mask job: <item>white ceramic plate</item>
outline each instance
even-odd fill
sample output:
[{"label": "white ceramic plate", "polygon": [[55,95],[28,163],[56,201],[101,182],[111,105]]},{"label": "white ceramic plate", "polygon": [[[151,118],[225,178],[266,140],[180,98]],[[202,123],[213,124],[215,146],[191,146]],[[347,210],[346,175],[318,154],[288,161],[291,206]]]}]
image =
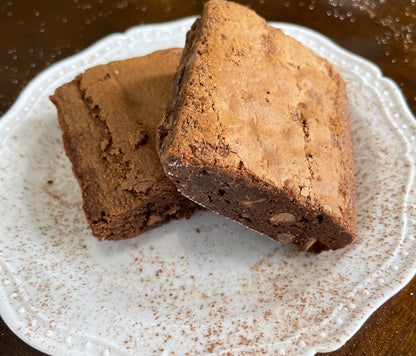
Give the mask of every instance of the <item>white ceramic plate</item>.
[{"label": "white ceramic plate", "polygon": [[169,23],[136,27],[123,34],[109,36],[85,51],[53,66],[38,76],[25,90],[16,103],[0,122],[0,312],[7,324],[24,340],[36,348],[51,354],[133,355],[203,353],[257,353],[305,355],[337,349],[356,332],[373,311],[410,281],[416,271],[415,210],[416,199],[414,179],[416,124],[397,86],[382,75],[376,66],[343,50],[324,37],[306,28],[280,23],[273,24],[328,59],[344,77],[348,85],[355,153],[356,181],[358,192],[358,238],[353,244],[343,249],[318,255],[299,254],[295,247],[280,244],[210,212],[198,213],[189,220],[176,221],[131,240],[120,242],[98,242],[90,233],[81,208],[81,194],[63,150],[55,109],[48,99],[54,89],[89,67],[112,60],[146,54],[155,50],[184,44],[185,35],[194,18]]}]

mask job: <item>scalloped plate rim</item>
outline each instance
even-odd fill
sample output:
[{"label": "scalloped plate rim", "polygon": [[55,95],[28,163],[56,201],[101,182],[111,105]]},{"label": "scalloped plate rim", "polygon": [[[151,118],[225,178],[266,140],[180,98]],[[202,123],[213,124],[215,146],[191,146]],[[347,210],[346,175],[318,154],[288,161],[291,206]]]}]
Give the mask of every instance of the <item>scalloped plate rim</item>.
[{"label": "scalloped plate rim", "polygon": [[[40,72],[27,85],[10,108],[0,119],[0,142],[10,134],[5,128],[8,124],[11,129],[20,122],[12,117],[22,106],[30,95],[37,90],[38,83],[43,81],[64,65],[78,60],[98,50],[110,40],[125,38],[134,33],[172,27],[190,25],[198,17],[193,16],[166,22],[154,23],[135,26],[128,29],[124,32],[109,34],[76,54],[61,60]],[[267,22],[273,27],[284,27],[293,31],[299,31],[309,34],[329,47],[336,50],[339,54],[357,63],[368,70],[378,79],[384,82],[395,96],[401,107],[402,118],[410,125],[416,128],[416,121],[398,85],[391,79],[383,75],[381,69],[375,64],[366,59],[343,48],[332,40],[318,32],[309,28],[295,24],[283,22]],[[355,327],[351,327],[352,332],[351,336],[340,336],[341,343],[335,342],[328,342],[329,346],[319,347],[319,341],[314,347],[304,347],[305,354],[313,354],[317,352],[330,352],[342,347],[362,326],[369,317],[383,304],[407,285],[416,274],[416,261],[414,266],[409,267],[405,276],[401,278],[400,282],[392,282],[393,287],[386,290],[385,295],[378,298],[371,297],[372,307],[367,306],[361,309],[363,313]],[[0,313],[4,321],[8,326],[18,337],[31,346],[43,352],[49,352],[43,346],[39,339],[25,339],[24,335],[18,333],[15,326],[17,321],[9,312],[9,308],[1,297],[0,302]],[[414,186],[415,174],[413,165],[411,177],[406,188]],[[410,143],[406,140],[407,149],[406,156],[412,155]],[[389,121],[394,124],[394,120],[389,116]],[[0,152],[8,147],[4,146],[0,148]],[[370,86],[366,78],[363,82]],[[2,297],[4,288],[0,287],[1,293]],[[410,190],[406,189],[406,198]],[[118,353],[123,353],[121,349],[117,349]],[[30,106],[36,105],[35,100]],[[374,277],[369,281],[374,283]],[[402,135],[404,137],[403,131],[399,128]]]}]

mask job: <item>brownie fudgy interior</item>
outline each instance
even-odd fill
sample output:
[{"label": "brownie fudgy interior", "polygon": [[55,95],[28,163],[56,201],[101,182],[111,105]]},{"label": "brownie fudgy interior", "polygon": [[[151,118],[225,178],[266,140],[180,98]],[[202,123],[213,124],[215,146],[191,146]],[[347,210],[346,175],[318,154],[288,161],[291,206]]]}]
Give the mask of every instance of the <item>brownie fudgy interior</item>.
[{"label": "brownie fudgy interior", "polygon": [[295,243],[302,251],[318,251],[343,247],[354,239],[356,232],[356,204],[352,152],[352,143],[345,82],[329,63],[280,30],[270,26],[252,11],[242,6],[221,0],[211,0],[206,4],[201,18],[196,21],[187,35],[186,44],[178,71],[175,77],[164,119],[158,130],[158,149],[164,168],[178,188],[185,196],[206,207],[242,223],[279,241]]},{"label": "brownie fudgy interior", "polygon": [[153,53],[149,55],[97,66],[76,77],[73,81],[58,88],[51,99],[57,107],[59,123],[62,129],[65,150],[72,163],[73,171],[81,187],[85,214],[95,237],[101,240],[116,240],[134,237],[151,228],[156,227],[174,218],[189,217],[197,206],[182,196],[163,171],[156,151],[155,142],[156,129],[163,115],[172,81],[181,55],[181,49],[170,49]]}]

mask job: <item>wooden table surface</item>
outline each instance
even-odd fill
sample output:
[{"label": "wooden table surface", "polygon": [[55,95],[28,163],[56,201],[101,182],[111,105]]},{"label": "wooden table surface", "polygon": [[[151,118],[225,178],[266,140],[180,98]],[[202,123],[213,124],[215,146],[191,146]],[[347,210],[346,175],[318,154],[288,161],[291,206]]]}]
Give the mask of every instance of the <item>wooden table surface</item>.
[{"label": "wooden table surface", "polygon": [[[0,116],[8,110],[27,83],[41,71],[53,63],[80,51],[107,34],[123,31],[138,24],[167,21],[201,13],[202,0],[159,0],[155,1],[127,0],[0,0]],[[395,80],[402,90],[413,113],[416,114],[416,0],[308,0],[292,1],[255,0],[257,1],[242,1],[268,20],[296,23],[312,28],[331,38],[343,47],[372,61],[380,67],[385,75]],[[374,313],[354,337],[332,355],[416,355],[416,276],[402,291],[392,298]],[[43,355],[16,337],[0,318],[0,355]]]}]

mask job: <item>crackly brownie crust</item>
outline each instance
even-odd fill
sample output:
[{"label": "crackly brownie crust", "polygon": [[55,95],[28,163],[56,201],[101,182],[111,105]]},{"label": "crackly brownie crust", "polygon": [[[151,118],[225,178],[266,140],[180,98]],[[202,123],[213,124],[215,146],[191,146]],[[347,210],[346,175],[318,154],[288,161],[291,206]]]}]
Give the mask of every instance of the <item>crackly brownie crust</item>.
[{"label": "crackly brownie crust", "polygon": [[100,240],[116,240],[134,237],[147,230],[161,225],[169,220],[189,216],[194,212],[196,205],[183,197],[164,173],[155,148],[156,128],[163,114],[173,77],[179,63],[181,49],[170,49],[152,53],[146,56],[113,62],[92,68],[76,77],[73,81],[58,88],[51,99],[57,108],[59,123],[62,129],[64,148],[72,163],[73,171],[81,187],[85,214],[95,236]]},{"label": "crackly brownie crust", "polygon": [[220,0],[212,0],[206,4],[201,18],[196,21],[189,32],[179,68],[174,81],[164,119],[158,130],[158,149],[163,166],[173,181],[184,195],[206,207],[242,223],[279,241],[296,243],[302,251],[318,251],[343,247],[354,239],[356,231],[356,204],[352,154],[352,142],[345,84],[341,77],[328,62],[279,30],[267,25],[264,20],[251,11],[239,5]]}]

